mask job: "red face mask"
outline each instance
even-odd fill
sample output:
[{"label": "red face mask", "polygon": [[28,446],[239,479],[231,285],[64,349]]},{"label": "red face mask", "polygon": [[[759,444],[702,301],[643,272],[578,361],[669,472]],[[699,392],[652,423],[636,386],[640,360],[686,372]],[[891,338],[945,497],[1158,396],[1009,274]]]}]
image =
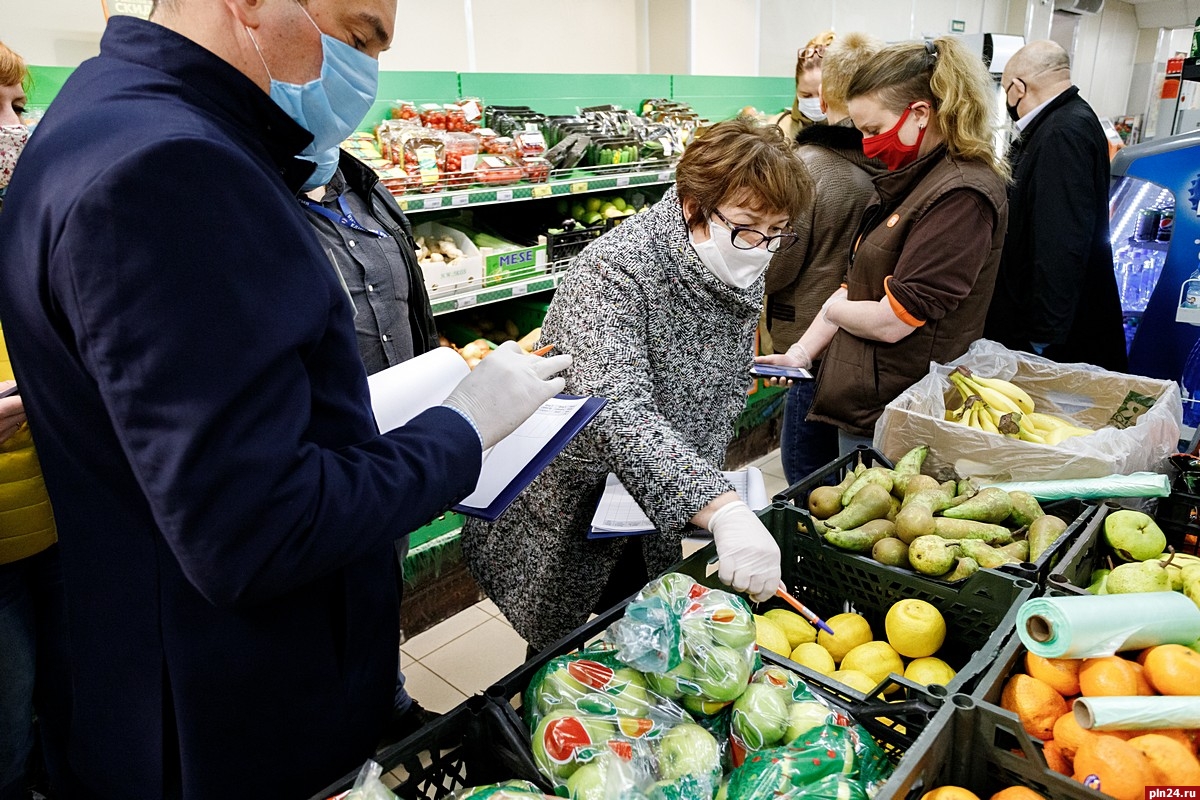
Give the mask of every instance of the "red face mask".
[{"label": "red face mask", "polygon": [[863,139],[863,152],[869,158],[876,158],[883,162],[889,170],[895,171],[916,161],[925,130],[922,126],[919,131],[916,143],[912,145],[906,145],[899,138],[899,132],[909,115],[912,108],[911,104],[905,110],[893,128],[883,133]]}]

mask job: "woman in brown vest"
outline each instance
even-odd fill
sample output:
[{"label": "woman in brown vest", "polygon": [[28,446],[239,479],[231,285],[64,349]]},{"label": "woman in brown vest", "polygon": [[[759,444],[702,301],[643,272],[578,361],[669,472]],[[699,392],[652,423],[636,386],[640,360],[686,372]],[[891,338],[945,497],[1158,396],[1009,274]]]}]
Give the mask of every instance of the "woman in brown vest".
[{"label": "woman in brown vest", "polygon": [[827,300],[817,318],[787,354],[761,357],[762,361],[808,367],[814,359],[822,359],[809,419],[827,422],[839,428],[839,449],[844,453],[872,439],[876,422],[886,405],[928,372],[930,362],[946,362],[963,354],[971,342],[980,337],[993,289],[1007,221],[1006,166],[995,151],[993,133],[1000,121],[994,112],[992,83],[980,59],[951,37],[897,44],[885,48],[853,76],[847,95],[850,116],[863,135],[864,154],[881,160],[889,170],[874,179],[879,201],[868,207],[859,226],[844,285]]}]

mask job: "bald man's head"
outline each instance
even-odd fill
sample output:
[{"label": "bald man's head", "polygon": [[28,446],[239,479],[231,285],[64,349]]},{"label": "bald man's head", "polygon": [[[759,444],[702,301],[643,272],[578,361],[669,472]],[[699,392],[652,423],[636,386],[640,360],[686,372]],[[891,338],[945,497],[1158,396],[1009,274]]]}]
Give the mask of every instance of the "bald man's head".
[{"label": "bald man's head", "polygon": [[1005,91],[1006,104],[1016,119],[1065,91],[1071,84],[1069,55],[1061,45],[1050,40],[1040,40],[1032,42],[1018,50],[1006,64],[1002,78],[1002,87]]}]

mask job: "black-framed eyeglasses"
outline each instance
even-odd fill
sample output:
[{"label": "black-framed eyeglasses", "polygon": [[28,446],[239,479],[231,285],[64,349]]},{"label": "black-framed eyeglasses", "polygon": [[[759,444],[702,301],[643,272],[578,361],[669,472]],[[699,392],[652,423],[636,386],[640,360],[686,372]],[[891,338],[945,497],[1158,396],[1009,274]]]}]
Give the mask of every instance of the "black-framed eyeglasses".
[{"label": "black-framed eyeglasses", "polygon": [[750,227],[731,223],[719,210],[714,209],[715,215],[731,230],[731,242],[735,248],[743,250],[752,250],[763,246],[769,253],[776,253],[791,247],[797,241],[797,235],[793,232],[786,232],[778,235],[770,236]]},{"label": "black-framed eyeglasses", "polygon": [[824,45],[815,45],[798,50],[798,60],[807,60],[815,58],[823,58],[828,48]]}]

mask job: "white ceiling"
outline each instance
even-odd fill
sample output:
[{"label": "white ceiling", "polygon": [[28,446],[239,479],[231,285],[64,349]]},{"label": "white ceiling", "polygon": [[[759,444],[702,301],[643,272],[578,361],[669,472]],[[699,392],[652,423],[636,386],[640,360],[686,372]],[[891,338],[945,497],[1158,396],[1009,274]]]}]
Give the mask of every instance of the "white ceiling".
[{"label": "white ceiling", "polygon": [[1139,27],[1144,28],[1154,28],[1165,27],[1169,28],[1190,27],[1200,15],[1200,0],[1126,0],[1134,4]]}]

